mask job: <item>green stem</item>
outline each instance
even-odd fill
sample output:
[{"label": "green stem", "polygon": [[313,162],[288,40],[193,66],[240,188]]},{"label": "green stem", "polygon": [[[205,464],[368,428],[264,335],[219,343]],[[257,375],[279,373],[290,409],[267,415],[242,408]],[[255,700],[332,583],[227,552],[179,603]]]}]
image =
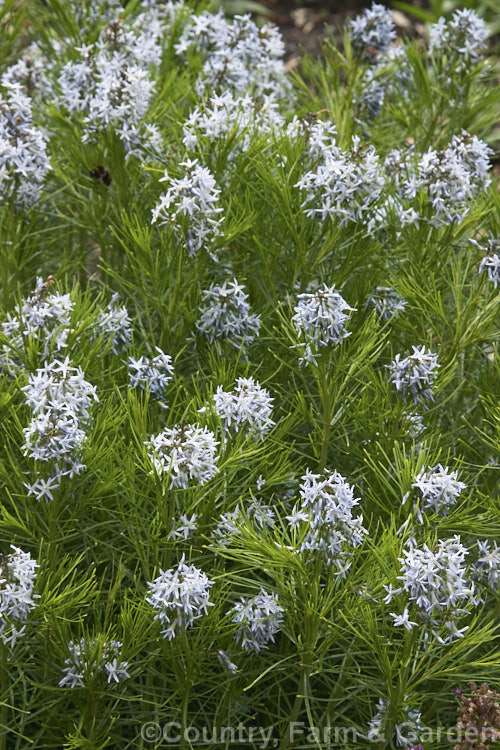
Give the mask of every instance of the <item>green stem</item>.
[{"label": "green stem", "polygon": [[0,698],[0,750],[6,750],[7,746],[8,708],[9,674],[7,663],[7,648],[4,644],[0,642],[0,667],[1,671],[0,680],[0,687],[1,691]]},{"label": "green stem", "polygon": [[290,716],[289,726],[283,737],[279,746],[278,750],[286,750],[291,746],[292,738],[292,727],[297,721],[303,706],[305,691],[311,667],[303,664],[301,668],[297,690],[294,702]]},{"label": "green stem", "polygon": [[318,365],[318,384],[322,410],[322,435],[320,456],[319,463],[319,469],[321,473],[326,467],[328,460],[328,453],[331,428],[332,406],[329,379],[326,370],[326,363],[323,357]]},{"label": "green stem", "polygon": [[93,692],[89,691],[88,694],[88,699],[86,703],[85,714],[85,729],[86,739],[91,742],[94,738],[95,724],[94,716],[95,714],[95,701]]},{"label": "green stem", "polygon": [[8,211],[8,221],[7,232],[2,226],[2,244],[0,254],[0,266],[2,269],[2,284],[3,306],[6,310],[11,300],[10,275],[13,271],[18,270],[16,261],[15,252],[16,245],[14,236],[15,232],[15,209],[14,202],[10,201],[4,208],[4,218],[5,216],[5,211]]},{"label": "green stem", "polygon": [[[183,704],[182,702],[181,735],[180,746],[181,750],[187,747],[186,730],[189,725],[188,722],[188,709],[191,685],[191,679],[187,676],[184,686]],[[188,639],[186,633],[183,634],[183,639],[185,647],[185,654],[186,658],[185,671],[186,676],[192,674],[192,666],[191,651]]]},{"label": "green stem", "polygon": [[330,716],[340,693],[343,693],[345,689],[343,679],[344,674],[350,667],[353,661],[353,657],[351,653],[345,655],[342,663],[335,687],[330,695],[324,716],[327,722],[330,720]]},{"label": "green stem", "polygon": [[408,682],[413,671],[412,663],[415,652],[415,647],[419,634],[419,628],[413,628],[408,635],[406,634],[400,668],[394,692],[389,694],[389,709],[385,731],[385,741],[383,745],[384,749],[390,741],[393,733],[398,722],[400,709],[404,705],[405,695],[412,693],[408,688]]},{"label": "green stem", "polygon": [[180,748],[182,749],[187,747],[186,733],[186,729],[188,725],[188,704],[189,692],[187,691],[184,696],[182,709],[181,730]]}]

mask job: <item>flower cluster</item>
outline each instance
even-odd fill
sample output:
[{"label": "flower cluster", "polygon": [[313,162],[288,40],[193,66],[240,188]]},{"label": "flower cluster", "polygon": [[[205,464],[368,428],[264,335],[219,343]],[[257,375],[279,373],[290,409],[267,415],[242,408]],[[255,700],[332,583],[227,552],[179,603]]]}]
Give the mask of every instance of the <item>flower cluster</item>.
[{"label": "flower cluster", "polygon": [[40,596],[34,593],[34,587],[37,575],[35,569],[39,567],[37,562],[31,558],[30,553],[26,553],[12,544],[13,553],[1,558],[0,567],[0,637],[4,645],[13,647],[20,636],[24,635],[26,627],[25,623],[29,614],[36,606],[35,600]]},{"label": "flower cluster", "polygon": [[234,95],[229,91],[225,91],[219,95],[215,94],[194,109],[183,126],[183,143],[188,150],[196,150],[206,141],[212,142],[224,139],[230,138],[234,146],[227,158],[231,159],[239,153],[246,151],[255,138],[273,134],[283,127],[285,122],[283,116],[279,114],[276,102],[269,98],[265,103],[255,97],[248,94],[238,97]]},{"label": "flower cluster", "polygon": [[298,527],[300,531],[300,552],[318,552],[323,555],[328,566],[334,566],[338,575],[345,576],[350,568],[353,549],[360,545],[367,532],[363,525],[363,516],[353,516],[353,509],[360,501],[354,497],[354,490],[338,472],[325,470],[322,474],[314,474],[308,469],[302,479],[299,492],[301,499],[300,505],[295,506],[291,515],[286,517],[292,528]]},{"label": "flower cluster", "polygon": [[129,384],[131,388],[149,389],[152,394],[159,397],[163,397],[166,388],[168,384],[172,379],[174,375],[174,369],[172,363],[172,357],[164,353],[159,347],[154,347],[158,353],[155,357],[149,358],[142,356],[137,360],[131,357],[128,358],[129,380]]},{"label": "flower cluster", "polygon": [[35,375],[31,374],[27,385],[23,387],[26,403],[33,409],[33,417],[29,426],[23,429],[25,441],[22,449],[24,454],[37,461],[52,462],[52,475],[46,480],[39,476],[32,485],[26,485],[28,492],[39,500],[44,498],[48,501],[53,499],[53,491],[59,488],[63,476],[72,477],[82,472],[85,467],[81,460],[82,451],[87,437],[84,429],[90,421],[90,409],[94,401],[98,401],[95,387],[85,380],[81,367],[73,367],[67,356],[64,361],[56,360],[37,370]]},{"label": "flower cluster", "polygon": [[230,673],[234,674],[238,672],[238,666],[232,662],[228,653],[224,651],[219,649],[217,652],[218,660],[222,667]]},{"label": "flower cluster", "polygon": [[399,311],[405,311],[405,300],[392,288],[379,286],[374,290],[373,294],[368,297],[366,304],[374,308],[377,318],[386,321],[391,319]]},{"label": "flower cluster", "polygon": [[172,569],[165,571],[160,570],[160,575],[152,582],[147,583],[151,593],[145,600],[157,610],[154,619],[159,621],[163,628],[162,635],[170,640],[190,627],[196,619],[200,618],[207,613],[207,608],[214,605],[209,600],[210,588],[214,582],[208,579],[207,575],[201,570],[192,565],[185,565],[185,556],[183,555],[177,569]]},{"label": "flower cluster", "polygon": [[420,510],[446,514],[451,507],[456,503],[461,493],[466,487],[465,483],[458,481],[458,471],[449,471],[448,467],[443,468],[441,464],[429,469],[422,469],[417,476],[412,486],[417,490],[420,497]]},{"label": "flower cluster", "polygon": [[431,388],[436,376],[436,370],[439,366],[436,353],[426,352],[426,346],[417,347],[413,346],[413,354],[403,358],[398,353],[389,367],[391,371],[389,382],[393,383],[406,401],[406,394],[408,390],[415,404],[433,398]]},{"label": "flower cluster", "polygon": [[324,160],[329,152],[339,150],[336,142],[337,130],[334,122],[326,120],[318,120],[315,115],[314,118],[307,118],[300,120],[295,117],[289,124],[287,128],[288,135],[295,140],[300,136],[305,137],[306,145],[306,153],[309,159],[313,162]]},{"label": "flower cluster", "polygon": [[403,198],[412,200],[422,193],[426,196],[427,215],[425,207],[419,218],[428,220],[431,226],[442,226],[462,221],[469,212],[472,201],[489,186],[491,179],[489,174],[492,151],[485,142],[463,131],[460,136],[454,135],[451,142],[441,153],[431,148],[419,157],[416,172],[412,173],[413,166],[408,165],[409,177],[402,182],[401,193]]},{"label": "flower cluster", "polygon": [[183,17],[185,11],[189,10],[189,6],[186,6],[184,0],[142,0],[141,7],[145,10],[143,11],[145,22],[141,25],[145,26],[146,20],[149,20],[150,14],[161,22],[162,26],[170,25],[176,20]]},{"label": "flower cluster", "polygon": [[[396,747],[403,747],[408,749],[408,740],[417,736],[424,731],[421,713],[417,710],[405,705],[402,712],[403,721],[395,724],[392,734]],[[380,698],[377,704],[377,712],[369,723],[369,729],[367,733],[367,739],[373,743],[386,741],[386,725],[389,713],[389,703],[386,699]]]},{"label": "flower cluster", "polygon": [[479,272],[486,270],[489,279],[494,284],[495,288],[500,285],[500,256],[497,252],[493,254],[488,254],[481,262],[479,266]]},{"label": "flower cluster", "polygon": [[487,540],[483,541],[478,541],[478,557],[474,566],[475,576],[481,580],[485,579],[492,590],[496,593],[500,590],[500,548],[495,541],[491,542]]},{"label": "flower cluster", "polygon": [[215,435],[205,427],[201,428],[197,425],[182,423],[172,428],[164,431],[152,437],[150,441],[146,441],[148,456],[152,464],[157,475],[167,475],[170,487],[177,487],[188,488],[190,480],[195,479],[198,483],[203,484],[215,475],[218,470],[217,465],[216,447],[219,443],[215,439]]},{"label": "flower cluster", "polygon": [[169,537],[174,540],[181,539],[185,541],[187,539],[196,531],[197,527],[196,521],[197,519],[197,514],[193,513],[189,519],[186,513],[174,518],[171,524],[171,531]]},{"label": "flower cluster", "polygon": [[[462,221],[469,212],[472,201],[490,185],[490,157],[494,154],[484,141],[463,131],[460,135],[455,135],[443,152],[430,148],[426,153],[418,154],[412,147],[403,152],[396,150],[391,151],[382,165],[373,145],[361,146],[358,136],[353,138],[352,149],[343,152],[336,143],[334,126],[317,123],[308,129],[309,139],[307,154],[314,159],[314,165],[295,185],[307,193],[302,205],[307,217],[337,218],[341,227],[351,222],[361,222],[370,233],[385,225],[392,216],[400,225],[425,221],[436,227]],[[377,109],[383,98],[382,92],[367,93],[369,108]],[[297,132],[297,126],[295,121],[288,127]],[[396,192],[391,194],[389,187],[396,187]],[[376,101],[369,103],[373,93]],[[374,72],[374,82],[379,80]],[[401,85],[408,86],[403,79]]]},{"label": "flower cluster", "polygon": [[78,416],[82,423],[88,422],[90,415],[90,408],[93,402],[98,400],[94,387],[84,380],[84,374],[80,367],[73,367],[68,357],[63,361],[55,360],[44,367],[38,369],[35,375],[29,375],[29,384],[21,389],[25,392],[26,403],[31,406],[35,415],[44,413],[49,410],[59,411],[63,414]]},{"label": "flower cluster", "polygon": [[[461,542],[460,536],[456,535],[450,539],[438,542],[434,549],[430,549],[425,543],[422,548],[417,548],[413,540],[409,542],[408,549],[404,550],[404,558],[400,558],[402,575],[397,578],[402,581],[402,586],[395,590],[390,586],[386,588],[388,594],[384,601],[389,604],[394,596],[405,593],[408,597],[408,601],[414,603],[419,616],[423,622],[432,626],[432,633],[441,644],[448,643],[458,637],[462,637],[467,628],[458,629],[455,621],[462,614],[467,611],[464,606],[477,604],[474,594],[474,585],[468,578],[468,570],[465,561],[468,551]],[[402,615],[391,613],[396,626],[403,626],[409,631],[418,624],[409,620],[408,608],[406,606]],[[436,628],[444,624],[445,635],[440,635]]]},{"label": "flower cluster", "polygon": [[[1,85],[8,89],[19,85],[24,95],[30,97],[33,104],[39,104],[43,101],[55,100],[56,95],[50,74],[58,67],[53,58],[49,58],[42,50],[40,45],[35,41],[25,47],[14,63],[6,68],[2,74],[0,80]],[[56,57],[60,51],[60,41],[53,39],[53,50]]]},{"label": "flower cluster", "polygon": [[86,642],[83,637],[79,642],[69,641],[68,646],[69,656],[64,662],[66,666],[63,670],[64,675],[59,681],[59,686],[72,688],[88,686],[89,682],[98,674],[106,675],[108,684],[113,681],[117,683],[121,680],[131,677],[127,671],[128,662],[121,660],[122,643],[114,640],[100,644],[96,639]]},{"label": "flower cluster", "polygon": [[79,48],[80,58],[66,63],[62,69],[58,82],[60,89],[60,101],[70,113],[80,112],[85,114],[83,142],[92,141],[102,130],[113,129],[123,142],[127,155],[143,156],[145,151],[159,152],[162,142],[156,125],[145,125],[141,122],[149,108],[154,88],[150,73],[150,65],[159,65],[161,57],[161,46],[158,38],[161,33],[160,24],[142,25],[139,15],[134,28],[127,26],[120,16],[103,29],[96,42]]},{"label": "flower cluster", "polygon": [[[423,417],[421,414],[407,410],[402,414],[402,426],[409,438],[417,440],[421,435],[425,428]],[[416,444],[420,446],[420,443]]]},{"label": "flower cluster", "polygon": [[359,137],[354,136],[351,151],[343,151],[336,145],[331,144],[322,153],[320,162],[316,168],[306,173],[295,186],[307,192],[302,205],[306,215],[315,219],[337,218],[341,227],[345,226],[350,222],[361,222],[372,231],[377,224],[377,206],[381,199],[386,183],[380,160],[373,145],[361,146]]},{"label": "flower cluster", "polygon": [[36,204],[39,200],[44,182],[50,166],[46,148],[46,139],[42,131],[33,126],[31,100],[22,91],[20,83],[5,85],[5,95],[0,94],[0,197],[3,202],[12,200],[17,204],[26,207]]},{"label": "flower cluster", "polygon": [[99,24],[109,23],[118,17],[122,8],[120,0],[89,0],[69,0],[69,4],[76,20],[80,27],[86,28],[95,26]]},{"label": "flower cluster", "polygon": [[429,50],[431,54],[441,53],[449,59],[448,65],[454,62],[454,72],[469,71],[471,64],[479,62],[485,50],[487,31],[485,23],[472,9],[462,9],[454,11],[450,20],[441,17],[436,24],[432,25],[430,29]]},{"label": "flower cluster", "polygon": [[162,225],[169,224],[180,234],[183,243],[188,250],[189,255],[194,255],[204,246],[213,242],[221,232],[221,220],[219,216],[223,209],[217,206],[220,191],[216,186],[215,179],[207,168],[200,165],[196,159],[181,162],[180,166],[185,168],[185,175],[179,179],[171,178],[166,170],[161,182],[168,182],[169,186],[167,192],[161,195],[157,204],[152,211],[152,223],[158,222]]},{"label": "flower cluster", "polygon": [[362,79],[362,90],[357,102],[360,115],[365,115],[366,119],[371,120],[379,114],[386,99],[391,99],[396,93],[405,99],[412,87],[413,79],[408,59],[403,46],[392,45],[385,53],[379,53],[373,58],[372,63],[366,70]]},{"label": "flower cluster", "polygon": [[246,524],[250,523],[255,531],[258,532],[265,528],[274,528],[276,521],[276,515],[270,506],[253,497],[248,499],[246,508],[238,504],[234,510],[221,514],[219,522],[214,530],[213,535],[214,542],[223,547],[228,547],[234,541],[236,537],[241,536],[241,527]]},{"label": "flower cluster", "polygon": [[118,305],[119,295],[116,293],[112,295],[111,301],[104,311],[100,312],[94,325],[93,338],[103,336],[110,339],[111,351],[118,355],[122,349],[126,348],[130,345],[132,340],[131,321],[126,307]]},{"label": "flower cluster", "polygon": [[275,424],[271,417],[273,400],[266,389],[262,388],[252,377],[244,378],[237,378],[235,390],[228,392],[224,391],[222,386],[218,387],[213,397],[216,412],[221,419],[224,431],[238,430],[242,426],[246,427],[250,435],[262,439],[267,431]]},{"label": "flower cluster", "polygon": [[250,18],[249,14],[236,16],[230,21],[226,20],[222,12],[215,14],[204,12],[198,15],[193,15],[175,48],[178,55],[184,55],[186,51],[195,45],[204,59],[202,70],[196,83],[196,89],[201,99],[207,91],[219,93],[230,89],[239,95],[250,92],[264,97],[283,98],[289,90],[289,85],[286,79],[282,58],[284,53],[284,43],[277,28],[269,24],[259,28]]},{"label": "flower cluster", "polygon": [[391,11],[381,4],[373,3],[370,9],[365,9],[362,14],[351,20],[349,24],[351,35],[351,42],[354,49],[367,55],[374,56],[372,51],[385,53],[396,38],[395,26],[392,17]]},{"label": "flower cluster", "polygon": [[8,314],[7,319],[1,326],[1,330],[9,339],[10,347],[20,352],[25,351],[26,338],[33,337],[39,340],[43,345],[41,355],[44,360],[49,356],[54,347],[59,350],[67,346],[67,338],[70,331],[70,322],[73,305],[70,295],[50,291],[53,281],[53,277],[49,277],[45,282],[40,276],[36,282],[35,288],[22,303],[14,315]]},{"label": "flower cluster", "polygon": [[247,500],[247,514],[250,521],[258,531],[267,528],[274,528],[276,521],[276,513],[271,507],[271,506],[254,497],[252,497]]},{"label": "flower cluster", "polygon": [[234,614],[232,622],[238,624],[234,639],[245,650],[258,652],[274,640],[274,636],[280,631],[283,620],[283,610],[275,594],[269,594],[262,587],[260,593],[254,597],[244,598],[234,606],[230,614]]},{"label": "flower cluster", "polygon": [[351,333],[345,328],[345,323],[349,320],[350,314],[354,309],[349,306],[340,294],[334,287],[329,287],[325,284],[323,288],[316,291],[299,294],[297,298],[298,303],[294,308],[294,314],[292,321],[298,336],[305,344],[303,360],[315,364],[315,357],[318,353],[319,348],[331,344],[338,344]]},{"label": "flower cluster", "polygon": [[208,290],[202,290],[202,296],[205,304],[200,308],[201,315],[196,324],[196,329],[207,337],[210,343],[216,343],[220,348],[220,343],[225,341],[232,347],[238,349],[246,349],[254,340],[259,333],[261,323],[259,315],[252,313],[245,288],[235,280],[225,282],[221,285],[212,284]]},{"label": "flower cluster", "polygon": [[493,284],[496,289],[500,284],[500,238],[495,239],[491,233],[486,249],[477,241],[472,239],[468,240],[473,244],[482,249],[485,254],[479,265],[479,273],[486,271],[489,279]]}]

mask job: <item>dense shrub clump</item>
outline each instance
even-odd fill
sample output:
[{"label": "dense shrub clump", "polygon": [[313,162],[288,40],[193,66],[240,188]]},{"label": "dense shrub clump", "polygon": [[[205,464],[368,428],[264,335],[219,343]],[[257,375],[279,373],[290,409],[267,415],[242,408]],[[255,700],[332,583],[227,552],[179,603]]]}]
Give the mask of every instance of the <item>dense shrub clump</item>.
[{"label": "dense shrub clump", "polygon": [[341,50],[328,40],[320,60],[304,59],[300,72],[286,74],[280,32],[270,24],[259,28],[249,16],[226,17],[179,2],[15,2],[0,3],[0,30],[6,42],[0,53],[0,543],[0,748],[143,748],[157,746],[406,748],[480,747],[469,739],[452,730],[466,684],[486,683],[481,695],[496,696],[500,543],[498,492],[500,197],[492,166],[499,95],[484,22],[471,10],[457,10],[428,29],[427,44],[397,39],[390,11],[376,3],[347,25]]}]

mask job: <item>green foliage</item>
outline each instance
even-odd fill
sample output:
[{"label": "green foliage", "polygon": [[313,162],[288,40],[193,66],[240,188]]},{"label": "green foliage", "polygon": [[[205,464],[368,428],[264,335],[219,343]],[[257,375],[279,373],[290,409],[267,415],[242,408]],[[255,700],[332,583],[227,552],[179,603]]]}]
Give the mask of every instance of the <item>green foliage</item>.
[{"label": "green foliage", "polygon": [[[160,60],[146,67],[155,87],[146,115],[135,124],[157,126],[162,148],[155,149],[143,134],[138,153],[130,152],[115,120],[105,125],[61,101],[60,71],[80,58],[82,46],[96,43],[110,18],[98,17],[105,4],[68,3],[4,1],[0,14],[0,74],[9,69],[32,36],[54,90],[32,85],[33,125],[46,133],[50,166],[38,204],[21,207],[12,195],[0,205],[0,548],[5,557],[17,546],[37,560],[36,603],[17,642],[0,650],[0,748],[147,748],[163,744],[143,727],[180,727],[180,747],[197,746],[183,731],[188,727],[270,727],[278,748],[330,747],[324,732],[342,725],[357,734],[336,747],[363,748],[380,698],[388,708],[373,748],[396,748],[396,729],[414,709],[428,728],[452,727],[457,714],[452,690],[469,682],[498,679],[498,590],[479,581],[477,541],[500,543],[498,483],[499,408],[498,290],[485,271],[478,272],[489,239],[500,235],[500,197],[495,180],[473,195],[459,219],[433,222],[435,207],[424,187],[400,205],[417,207],[420,220],[401,222],[396,213],[398,184],[387,176],[376,211],[353,220],[305,212],[306,190],[297,185],[307,171],[317,173],[321,157],[311,151],[313,125],[334,122],[337,145],[355,171],[373,145],[381,165],[395,148],[410,159],[433,149],[441,155],[462,129],[494,146],[499,94],[491,58],[463,69],[411,42],[403,41],[405,84],[391,67],[376,72],[386,94],[377,115],[370,115],[364,103],[371,63],[353,49],[347,32],[341,51],[328,39],[319,60],[306,57],[277,106],[281,120],[273,128],[255,127],[273,106],[255,83],[250,121],[242,113],[221,133],[200,132],[192,148],[184,143],[186,122],[196,106],[208,108],[217,89],[199,89],[204,45],[180,53],[176,47],[191,14],[187,6],[163,23]],[[57,464],[32,455],[27,434],[34,412],[25,398],[36,372],[65,356],[96,390],[79,457],[85,469],[65,473],[51,498],[36,499],[33,482],[50,477]],[[459,618],[464,636],[442,644],[402,591],[387,602],[387,586],[401,586],[402,564],[411,537],[430,550],[457,534],[469,552],[465,566],[477,590],[477,601],[466,600]],[[342,573],[321,554],[303,550],[312,522],[291,524],[308,470],[325,478],[337,470],[359,500],[348,525],[362,515],[367,534],[349,550],[349,564]],[[171,203],[164,223],[152,221],[152,212],[173,181],[184,178],[188,159],[208,169],[220,191],[221,231],[192,253],[192,215],[175,222]],[[149,601],[150,583],[185,559],[213,580],[208,611],[168,641]],[[186,430],[190,424],[208,428],[216,440],[217,470],[208,480],[175,484],[176,466],[156,473],[147,441],[167,430]],[[253,313],[260,315],[260,331],[246,347],[206,335],[199,324],[208,288],[235,280],[244,286]],[[343,340],[317,346],[315,363],[301,362],[304,344],[293,321],[299,295],[313,292],[335,286],[351,309]],[[254,378],[272,396],[272,425],[260,438],[240,425],[225,426],[213,403],[219,387],[230,393],[239,378]],[[245,651],[238,642],[234,606],[264,589],[283,609],[280,629],[261,651]],[[389,379],[393,359],[424,345],[440,362],[430,400],[405,402]],[[447,513],[424,508],[416,478],[438,464],[456,472],[467,487]],[[171,356],[174,374],[161,395],[130,384],[129,358],[153,360],[159,348]],[[68,295],[69,313],[25,328],[20,311],[31,293],[49,305],[56,295]],[[81,684],[61,686],[72,644],[83,644],[87,660]],[[405,307],[384,318],[374,310],[373,296],[381,286],[402,297]],[[132,340],[115,340],[113,328],[101,323],[109,305],[129,316]],[[114,680],[99,667],[115,640],[129,676]],[[392,615],[408,606],[418,628],[395,627]],[[124,29],[131,29],[144,8],[133,1],[124,10]],[[273,524],[256,521],[255,506],[273,514]],[[227,514],[234,521],[231,535],[216,533]],[[236,747],[230,739],[205,743],[206,747]],[[195,529],[172,533],[195,515]],[[430,738],[425,749],[443,748],[442,741]],[[263,746],[257,735],[244,746]],[[305,739],[315,726],[322,737]]]}]

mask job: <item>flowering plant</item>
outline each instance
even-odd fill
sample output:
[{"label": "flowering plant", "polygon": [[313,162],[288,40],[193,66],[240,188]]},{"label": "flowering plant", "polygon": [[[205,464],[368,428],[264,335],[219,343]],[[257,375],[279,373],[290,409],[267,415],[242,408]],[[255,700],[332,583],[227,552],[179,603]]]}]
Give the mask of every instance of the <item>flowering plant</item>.
[{"label": "flowering plant", "polygon": [[229,735],[207,746],[237,746],[237,728],[271,727],[275,747],[443,749],[443,741],[431,733],[457,718],[453,690],[489,681],[496,695],[500,561],[498,490],[500,220],[497,63],[484,20],[472,9],[453,11],[424,29],[419,42],[398,37],[392,12],[376,2],[347,23],[342,41],[326,40],[318,59],[305,55],[291,72],[279,28],[239,14],[229,18],[186,0],[0,1],[0,647],[0,750],[57,747],[107,750],[151,747],[151,721],[178,727],[181,750],[195,745],[194,730],[224,725]]}]

